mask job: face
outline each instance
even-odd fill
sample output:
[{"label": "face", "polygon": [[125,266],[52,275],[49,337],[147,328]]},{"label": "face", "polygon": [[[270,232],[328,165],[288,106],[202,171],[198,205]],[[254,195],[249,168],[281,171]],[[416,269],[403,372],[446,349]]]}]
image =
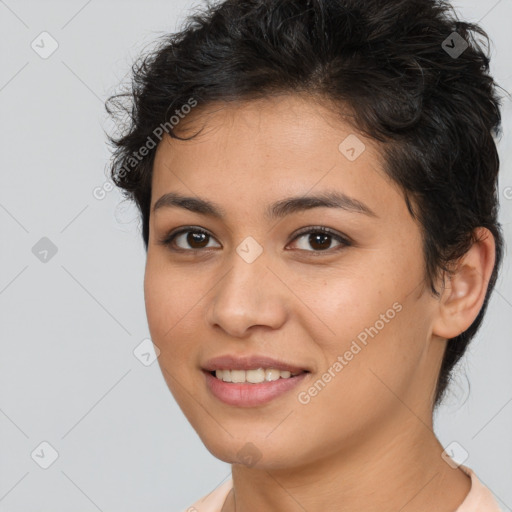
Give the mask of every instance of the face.
[{"label": "face", "polygon": [[[153,171],[149,242],[144,285],[147,317],[153,342],[160,349],[159,364],[175,400],[210,452],[221,460],[273,468],[298,466],[350,450],[366,441],[403,432],[413,410],[426,419],[442,353],[430,341],[434,301],[424,285],[424,264],[420,229],[410,215],[400,189],[383,173],[383,158],[378,146],[332,115],[330,110],[300,96],[284,96],[191,113],[185,121],[195,131],[204,126],[203,132],[190,142],[164,138],[157,148]],[[248,362],[252,356],[264,356],[307,372],[292,378],[260,383],[223,383],[205,371],[211,359],[228,355]],[[213,203],[219,213],[160,199],[169,192]],[[346,200],[338,204],[300,203],[304,198],[335,193]],[[273,363],[252,361],[252,368],[271,368]],[[282,207],[284,199],[298,198],[293,207]],[[236,364],[223,362],[220,367],[227,370]],[[229,373],[237,381],[241,373]]]}]

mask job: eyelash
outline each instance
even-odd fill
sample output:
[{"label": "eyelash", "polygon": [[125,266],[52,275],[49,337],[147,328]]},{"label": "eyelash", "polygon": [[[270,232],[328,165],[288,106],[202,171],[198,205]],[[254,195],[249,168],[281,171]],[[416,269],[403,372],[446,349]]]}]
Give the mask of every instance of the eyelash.
[{"label": "eyelash", "polygon": [[[301,229],[290,242],[291,243],[305,235],[321,233],[330,236],[342,244],[336,248],[321,250],[306,250],[300,249],[298,250],[319,255],[326,254],[331,254],[351,245],[352,244],[348,237],[345,237],[323,226],[315,226]],[[194,228],[190,226],[177,231],[172,232],[159,241],[160,244],[166,246],[173,252],[195,252],[195,253],[207,251],[209,249],[186,249],[173,247],[172,244],[177,236],[190,232],[204,234],[211,238],[215,238],[208,232],[201,228]]]}]

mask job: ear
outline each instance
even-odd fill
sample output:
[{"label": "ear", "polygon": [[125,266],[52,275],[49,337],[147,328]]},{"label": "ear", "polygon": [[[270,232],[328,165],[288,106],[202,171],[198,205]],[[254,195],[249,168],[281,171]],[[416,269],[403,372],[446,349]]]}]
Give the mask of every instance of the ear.
[{"label": "ear", "polygon": [[438,311],[433,323],[432,330],[433,334],[446,339],[454,338],[470,327],[480,311],[486,295],[489,280],[493,270],[495,261],[495,242],[492,234],[487,228],[479,227],[474,230],[476,241],[469,250],[457,263],[453,275],[447,276],[448,282],[444,288],[437,307]]}]

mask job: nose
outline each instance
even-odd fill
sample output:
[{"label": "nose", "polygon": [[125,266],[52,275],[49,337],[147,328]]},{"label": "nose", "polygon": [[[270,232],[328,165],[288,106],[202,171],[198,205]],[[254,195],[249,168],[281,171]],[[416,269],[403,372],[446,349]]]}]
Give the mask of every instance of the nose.
[{"label": "nose", "polygon": [[213,290],[210,296],[210,302],[207,312],[207,320],[212,327],[220,328],[230,336],[242,338],[250,334],[256,326],[278,329],[285,323],[289,312],[289,291],[280,279],[267,266],[267,260],[263,254],[250,264],[235,252],[228,262],[230,266]]}]

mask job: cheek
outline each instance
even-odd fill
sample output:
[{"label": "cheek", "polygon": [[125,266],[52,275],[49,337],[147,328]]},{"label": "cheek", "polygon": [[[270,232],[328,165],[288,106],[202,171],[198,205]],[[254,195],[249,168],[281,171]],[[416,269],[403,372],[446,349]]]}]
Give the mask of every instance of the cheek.
[{"label": "cheek", "polygon": [[205,288],[205,280],[192,271],[172,267],[158,255],[148,258],[144,278],[144,292],[147,321],[153,343],[160,349],[159,363],[173,374],[180,375],[180,379],[188,379],[190,375],[190,366],[196,358],[201,344],[201,336],[199,332],[202,328],[198,321],[203,319],[200,311],[203,299],[208,287]]},{"label": "cheek", "polygon": [[187,312],[192,307],[184,294],[186,288],[182,287],[178,273],[166,271],[164,267],[155,264],[155,260],[148,257],[144,279],[144,294],[147,320],[152,341],[158,348],[160,352],[157,360],[164,378],[170,391],[182,408],[188,417],[189,397],[184,388],[191,392],[193,384],[187,380],[192,376],[189,368],[190,358],[190,353],[193,349],[193,345],[183,332]]},{"label": "cheek", "polygon": [[179,334],[183,319],[187,312],[187,300],[183,293],[185,290],[177,278],[177,274],[166,271],[161,265],[157,265],[154,260],[148,259],[144,279],[144,292],[146,315],[151,336],[153,342],[160,350],[159,362],[169,368],[170,362],[178,360],[180,347],[184,345],[173,341]]},{"label": "cheek", "polygon": [[161,336],[171,330],[169,338],[175,329],[173,326],[177,325],[197,300],[194,295],[195,288],[192,282],[193,277],[183,270],[171,268],[163,256],[149,252],[148,253],[144,277],[144,293],[146,312],[150,329],[156,335]]},{"label": "cheek", "polygon": [[361,303],[356,307],[346,302],[337,302],[341,306],[347,306],[345,310],[341,309],[333,328],[337,332],[336,341],[322,341],[325,365],[317,387],[322,395],[315,399],[319,415],[323,407],[333,408],[356,424],[360,421],[365,421],[372,417],[377,417],[399,404],[396,396],[406,396],[422,363],[428,332],[428,320],[420,303],[412,296],[395,300],[401,296],[395,293],[384,295],[377,294],[373,302]]},{"label": "cheek", "polygon": [[352,273],[344,271],[342,275],[332,276],[326,280],[322,279],[316,287],[303,290],[302,294],[306,299],[305,301],[322,321],[325,327],[317,333],[322,337],[322,345],[326,348],[331,348],[336,351],[344,351],[361,332],[360,340],[364,342],[364,333],[377,322],[380,331],[384,325],[380,317],[381,313],[385,315],[385,319],[394,318],[396,310],[392,307],[398,296],[394,283],[386,282],[379,280],[366,269],[353,269]]},{"label": "cheek", "polygon": [[[329,372],[337,377],[325,375],[325,379],[321,376],[321,381],[330,382],[324,387],[339,390],[334,403],[356,406],[361,401],[377,402],[390,393],[378,378],[379,375],[393,389],[402,389],[406,387],[422,356],[428,332],[428,316],[425,312],[425,302],[418,299],[412,276],[401,275],[383,271],[375,266],[362,273],[354,272],[336,280],[330,279],[320,287],[309,289],[312,308],[326,327],[315,328],[318,335],[314,338],[322,353],[323,366],[318,373]],[[324,399],[328,401],[331,393],[325,392]],[[347,389],[351,392],[347,395],[340,392]]]},{"label": "cheek", "polygon": [[[173,311],[170,307],[168,294],[164,292],[166,288],[161,278],[161,274],[151,265],[148,258],[144,278],[144,294],[146,314],[149,328],[151,332],[154,341],[156,344],[156,338],[160,338],[165,329],[165,325],[168,321],[168,315],[163,314],[166,311]],[[171,327],[168,324],[167,328]]]}]

